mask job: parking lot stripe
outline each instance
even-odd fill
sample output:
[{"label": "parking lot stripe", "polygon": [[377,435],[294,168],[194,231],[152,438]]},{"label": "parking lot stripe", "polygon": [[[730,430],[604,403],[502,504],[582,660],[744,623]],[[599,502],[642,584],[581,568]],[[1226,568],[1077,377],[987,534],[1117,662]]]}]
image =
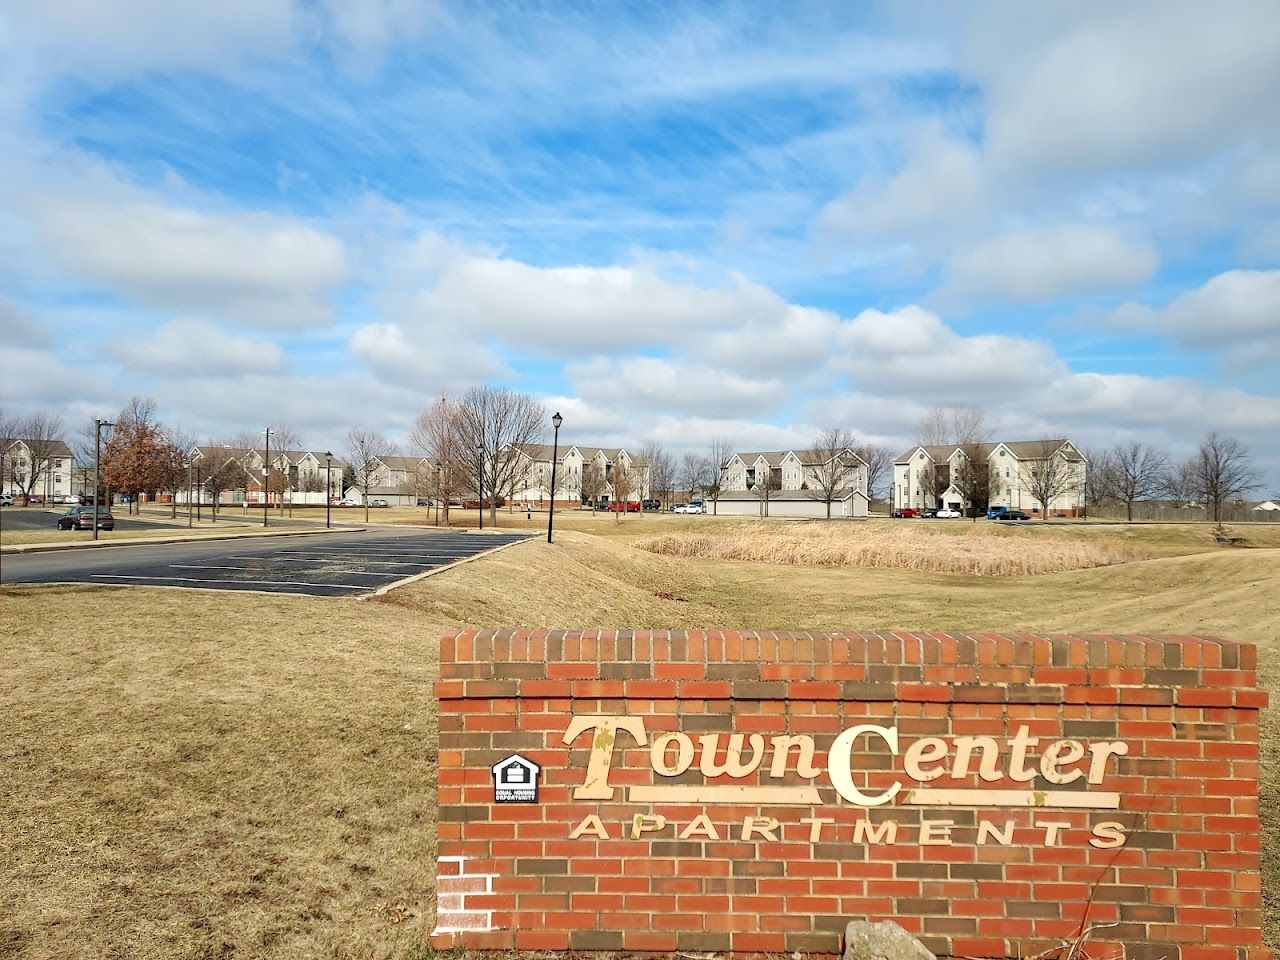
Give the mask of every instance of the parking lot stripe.
[{"label": "parking lot stripe", "polygon": [[[217,565],[207,564],[169,564],[168,569],[213,570],[230,570],[252,572],[266,572],[261,569],[248,566]],[[401,577],[403,573],[387,573],[356,570],[344,570],[340,573],[354,575],[376,577]]]},{"label": "parking lot stripe", "polygon": [[[272,557],[273,562],[342,562],[350,558],[339,556],[324,556],[320,557]],[[407,566],[429,566],[429,564],[423,564],[415,560],[367,560],[361,557],[360,564]],[[252,557],[230,557],[226,559],[257,559]],[[460,554],[446,559],[456,559],[467,554]]]},{"label": "parking lot stripe", "polygon": [[271,586],[299,586],[317,588],[327,588],[366,591],[370,589],[369,585],[354,585],[338,583],[317,583],[297,581],[269,580],[241,580],[208,578],[118,575],[109,575],[93,574],[90,579],[99,580],[167,581],[197,584],[219,583],[234,584],[261,584]]}]

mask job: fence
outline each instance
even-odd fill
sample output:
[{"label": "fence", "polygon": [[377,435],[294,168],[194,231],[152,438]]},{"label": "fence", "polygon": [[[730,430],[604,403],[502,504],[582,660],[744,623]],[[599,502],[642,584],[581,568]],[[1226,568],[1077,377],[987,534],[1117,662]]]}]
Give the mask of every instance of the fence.
[{"label": "fence", "polygon": [[[1136,503],[1133,509],[1133,520],[1138,521],[1181,522],[1211,522],[1213,518],[1212,510],[1201,507],[1172,507],[1164,504]],[[1221,523],[1260,522],[1280,522],[1280,510],[1260,510],[1240,503],[1223,506],[1221,513]],[[1087,508],[1087,518],[1096,520],[1101,519],[1124,520],[1128,519],[1128,512],[1124,504],[1092,505]]]}]

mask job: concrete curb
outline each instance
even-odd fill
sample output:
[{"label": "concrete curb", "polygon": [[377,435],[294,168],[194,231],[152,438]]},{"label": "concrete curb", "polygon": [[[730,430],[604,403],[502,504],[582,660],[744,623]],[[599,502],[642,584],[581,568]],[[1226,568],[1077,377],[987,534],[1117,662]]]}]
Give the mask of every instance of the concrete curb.
[{"label": "concrete curb", "polygon": [[528,537],[510,542],[453,562],[443,566],[433,568],[381,587],[372,592],[358,595],[356,599],[366,600],[371,598],[385,595],[395,589],[412,584],[463,565],[495,554],[509,548],[535,540],[535,537]]},{"label": "concrete curb", "polygon": [[262,539],[287,536],[306,536],[336,533],[365,532],[365,527],[337,527],[317,530],[308,529],[300,530],[258,532],[254,531],[231,532],[199,536],[191,535],[145,537],[126,540],[92,541],[71,543],[19,544],[0,547],[0,555],[20,554],[88,549],[100,549],[141,545],[162,545],[176,543],[246,539]]}]

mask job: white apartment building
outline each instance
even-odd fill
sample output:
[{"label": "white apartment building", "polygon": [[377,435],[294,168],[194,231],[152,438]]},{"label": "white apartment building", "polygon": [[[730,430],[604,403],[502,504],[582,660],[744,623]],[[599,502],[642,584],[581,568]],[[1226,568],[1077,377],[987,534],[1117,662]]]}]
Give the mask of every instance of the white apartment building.
[{"label": "white apartment building", "polygon": [[1047,504],[1051,516],[1077,516],[1084,507],[1084,494],[1088,463],[1072,442],[1064,438],[1039,441],[1006,441],[974,444],[918,445],[907,450],[894,460],[893,508],[950,508],[960,510],[983,504],[969,504],[956,480],[971,468],[970,456],[985,461],[988,471],[988,507],[1004,506],[1037,515],[1042,507],[1033,490],[1047,485],[1036,479],[1048,473],[1061,480],[1052,484],[1055,494]]},{"label": "white apartment building", "polygon": [[74,458],[71,450],[65,442],[16,439],[2,451],[3,462],[0,466],[0,492],[11,494],[18,500],[27,493],[48,503],[69,495],[92,492],[75,489],[73,480]]},{"label": "white apartment building", "polygon": [[[605,448],[572,444],[560,449],[556,469],[556,507],[575,507],[591,501],[593,495],[598,504],[620,501],[624,495],[628,501],[641,501],[650,498],[650,469],[648,464],[635,457],[623,448]],[[533,505],[544,504],[550,499],[553,446],[549,444],[520,444],[510,448],[520,461],[515,472],[515,481],[512,486],[512,498],[516,503]]]},{"label": "white apartment building", "polygon": [[[755,451],[734,453],[720,469],[720,489],[714,508],[716,514],[758,516],[827,517],[825,486],[833,486],[831,517],[865,517],[869,511],[867,464],[855,451],[847,448],[834,456],[822,458],[804,450]],[[824,482],[828,477],[838,482],[831,484]],[[765,485],[770,488],[766,499]]]}]

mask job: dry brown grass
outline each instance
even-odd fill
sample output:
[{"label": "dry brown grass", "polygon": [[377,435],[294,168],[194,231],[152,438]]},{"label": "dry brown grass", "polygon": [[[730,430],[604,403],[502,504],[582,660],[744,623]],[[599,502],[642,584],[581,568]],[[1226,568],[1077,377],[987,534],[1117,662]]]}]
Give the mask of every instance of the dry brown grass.
[{"label": "dry brown grass", "polygon": [[790,525],[666,534],[639,540],[635,546],[656,554],[700,559],[737,560],[762,563],[891,569],[986,576],[1024,576],[1104,566],[1155,556],[1151,549],[1101,538],[1090,539],[1047,536],[1039,538],[1002,536],[1001,529],[984,524],[945,528],[939,526],[870,524],[794,524]]},{"label": "dry brown grass", "polygon": [[[1187,632],[1227,635],[1258,644],[1263,686],[1280,690],[1280,550],[1231,550],[1031,577],[993,578],[897,570],[684,559],[635,550],[625,539],[566,532],[552,545],[534,540],[412,585],[375,603],[142,589],[74,587],[0,589],[0,953],[18,958],[417,957],[433,921],[435,715],[430,683],[437,674],[437,638],[447,623],[493,624],[911,628],[1024,631]],[[1264,715],[1263,846],[1268,941],[1277,944],[1276,892],[1280,890],[1280,733],[1271,711]]]}]

